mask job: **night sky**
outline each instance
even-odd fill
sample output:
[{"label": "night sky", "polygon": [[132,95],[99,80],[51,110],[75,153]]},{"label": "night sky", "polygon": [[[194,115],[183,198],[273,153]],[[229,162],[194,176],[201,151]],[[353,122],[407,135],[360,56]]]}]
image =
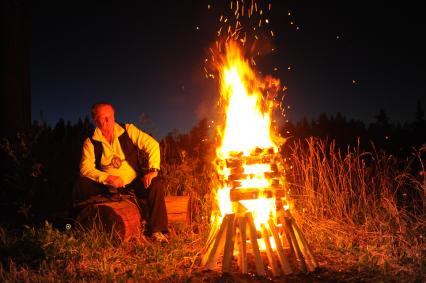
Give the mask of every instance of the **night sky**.
[{"label": "night sky", "polygon": [[[203,1],[156,1],[150,4],[139,1],[90,1],[32,1],[29,8],[31,19],[31,74],[32,116],[34,120],[42,119],[53,125],[61,118],[74,122],[89,115],[90,106],[97,101],[109,101],[116,106],[118,121],[135,123],[159,139],[175,128],[182,133],[186,132],[202,118],[214,119],[214,106],[219,96],[217,82],[206,79],[203,68],[208,49],[215,41],[221,12],[227,9],[228,1]],[[339,111],[347,117],[372,122],[382,107],[393,122],[414,121],[417,101],[426,109],[425,62],[425,44],[420,42],[425,35],[425,25],[420,4],[405,2],[392,4],[388,1],[326,1],[274,0],[269,18],[275,34],[272,41],[275,51],[260,58],[262,73],[274,75],[287,87],[285,105],[291,107],[287,112],[288,119],[295,123],[304,117],[313,118],[324,112],[333,116]]]}]

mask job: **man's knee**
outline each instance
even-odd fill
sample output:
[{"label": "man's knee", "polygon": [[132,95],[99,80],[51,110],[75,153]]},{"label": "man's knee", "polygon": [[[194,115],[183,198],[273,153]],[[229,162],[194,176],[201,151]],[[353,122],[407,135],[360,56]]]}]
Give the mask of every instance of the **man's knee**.
[{"label": "man's knee", "polygon": [[106,190],[103,185],[92,180],[86,177],[80,176],[79,176],[76,181],[73,191],[73,200],[74,204],[82,201],[86,200],[92,196],[100,194],[106,193]]},{"label": "man's knee", "polygon": [[151,184],[149,188],[150,189],[157,192],[157,193],[164,194],[164,188],[163,183],[161,179],[162,178],[155,177],[157,178],[152,179]]}]

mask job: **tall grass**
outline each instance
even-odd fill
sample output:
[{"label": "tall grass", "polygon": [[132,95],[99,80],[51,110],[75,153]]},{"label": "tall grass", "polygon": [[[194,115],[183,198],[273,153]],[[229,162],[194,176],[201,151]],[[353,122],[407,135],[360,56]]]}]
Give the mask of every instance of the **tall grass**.
[{"label": "tall grass", "polygon": [[[426,180],[424,162],[426,147],[413,151],[412,155],[402,160],[378,150],[364,152],[358,147],[349,147],[344,150],[339,149],[334,142],[313,138],[286,145],[291,167],[286,174],[288,187],[293,201],[293,215],[317,254],[321,258],[320,263],[325,268],[333,268],[333,260],[339,259],[343,268],[378,271],[382,274],[419,274],[426,277],[425,259],[426,255],[426,211]],[[214,166],[205,159],[182,155],[173,162],[163,162],[161,167],[167,195],[190,195],[193,212],[193,225],[175,233],[169,246],[161,246],[139,239],[120,244],[114,241],[114,234],[95,227],[88,229],[74,227],[69,231],[60,231],[47,224],[40,228],[26,227],[16,230],[0,228],[0,282],[117,281],[140,280],[153,281],[162,280],[172,282],[188,280],[196,266],[210,227],[208,223],[213,203],[212,192],[219,186]]]},{"label": "tall grass", "polygon": [[344,151],[338,148],[334,142],[312,138],[293,143],[291,150],[291,168],[287,176],[289,188],[294,199],[295,216],[311,240],[324,248],[331,246],[353,252],[358,257],[358,264],[365,263],[384,268],[409,269],[425,273],[426,243],[425,239],[426,231],[426,180],[424,164],[425,146],[419,150],[413,150],[413,155],[404,160],[399,160],[395,157],[373,148],[373,152],[362,152],[358,147],[348,148]]}]

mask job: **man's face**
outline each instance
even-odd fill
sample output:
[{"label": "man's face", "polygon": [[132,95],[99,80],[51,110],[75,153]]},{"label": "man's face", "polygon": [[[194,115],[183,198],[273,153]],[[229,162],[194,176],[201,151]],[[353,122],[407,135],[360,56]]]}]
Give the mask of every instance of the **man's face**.
[{"label": "man's face", "polygon": [[115,122],[114,111],[112,107],[108,105],[102,105],[98,107],[97,108],[95,120],[96,125],[101,131],[104,135],[108,135],[113,133],[114,127]]}]

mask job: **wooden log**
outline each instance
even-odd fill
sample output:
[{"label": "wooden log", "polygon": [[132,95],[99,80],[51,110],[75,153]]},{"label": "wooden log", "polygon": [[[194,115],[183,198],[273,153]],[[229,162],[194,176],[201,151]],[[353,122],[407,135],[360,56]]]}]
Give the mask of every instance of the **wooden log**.
[{"label": "wooden log", "polygon": [[229,168],[239,167],[243,165],[243,160],[240,158],[230,158],[226,159],[226,166]]},{"label": "wooden log", "polygon": [[173,224],[177,224],[190,225],[192,218],[190,206],[190,196],[166,196],[165,199],[168,218],[169,223]]},{"label": "wooden log", "polygon": [[141,216],[139,208],[134,203],[128,199],[123,199],[119,201],[98,203],[88,205],[80,211],[76,219],[82,226],[89,227],[95,224],[101,224],[106,231],[113,231],[121,241],[126,241],[133,237],[138,238],[141,236]]},{"label": "wooden log", "polygon": [[[212,242],[213,242],[216,237],[219,230],[220,225],[218,224],[216,220],[214,220],[212,226],[211,224],[211,228],[204,248],[207,249],[209,248]],[[218,215],[217,217],[219,217]]]},{"label": "wooden log", "polygon": [[232,158],[239,158],[243,156],[243,152],[241,151],[231,151],[230,153],[229,151],[229,156]]},{"label": "wooden log", "polygon": [[261,233],[264,243],[265,243],[266,251],[267,256],[272,269],[272,272],[274,276],[280,276],[280,272],[278,266],[278,265],[274,256],[274,252],[273,252],[269,238],[269,234],[265,226],[266,225],[262,223],[261,226]]},{"label": "wooden log", "polygon": [[270,164],[272,157],[271,155],[266,155],[262,156],[249,156],[244,158],[247,165],[260,164]]},{"label": "wooden log", "polygon": [[227,186],[228,186],[235,189],[236,188],[240,187],[242,184],[242,182],[240,181],[228,181],[226,182]]},{"label": "wooden log", "polygon": [[246,218],[245,216],[241,217],[241,215],[238,219],[238,225],[240,233],[240,241],[241,241],[239,246],[239,259],[241,272],[244,274],[248,274],[247,254],[247,236],[246,231],[247,223]]},{"label": "wooden log", "polygon": [[[126,241],[133,237],[139,238],[141,235],[141,227],[142,219],[141,210],[144,208],[139,208],[130,197],[125,197],[124,194],[121,198],[111,201],[104,197],[94,197],[84,202],[83,207],[77,216],[76,221],[85,227],[89,227],[93,224],[95,219],[107,231],[114,231],[120,239]],[[180,224],[189,225],[191,222],[190,196],[169,196],[165,198],[168,219],[170,224]]]},{"label": "wooden log", "polygon": [[242,166],[238,166],[240,167],[234,167],[230,169],[230,174],[243,174],[244,172],[244,167]]},{"label": "wooden log", "polygon": [[303,234],[298,226],[294,220],[295,219],[292,219],[292,223],[295,233],[297,239],[299,243],[302,248],[302,251],[309,271],[312,272],[317,268],[319,267],[319,266]]},{"label": "wooden log", "polygon": [[266,273],[264,267],[261,257],[259,248],[257,240],[257,233],[252,214],[253,213],[250,212],[246,213],[247,225],[249,231],[250,239],[251,244],[255,260],[256,271],[259,276],[265,276]]},{"label": "wooden log", "polygon": [[235,214],[230,214],[229,217],[228,225],[226,233],[224,250],[223,255],[222,268],[222,272],[227,273],[231,272],[231,265],[233,256],[234,246],[235,224]]},{"label": "wooden log", "polygon": [[301,251],[299,246],[295,235],[293,230],[293,226],[291,224],[291,220],[287,218],[285,218],[283,224],[283,226],[286,232],[290,237],[294,253],[299,264],[299,267],[302,272],[306,273],[307,271],[306,263],[305,262]]},{"label": "wooden log", "polygon": [[206,266],[207,269],[213,270],[217,265],[217,260],[220,254],[220,251],[223,251],[224,242],[224,238],[225,238],[229,219],[229,215],[225,215],[225,216],[222,221],[221,225],[213,242],[205,255],[203,256],[201,264],[202,266]]},{"label": "wooden log", "polygon": [[228,176],[228,180],[232,181],[241,180],[245,180],[251,177],[250,176],[249,174],[231,174]]},{"label": "wooden log", "polygon": [[239,189],[231,189],[230,192],[230,198],[232,202],[243,200],[257,199],[260,197],[271,198],[273,197],[273,193],[272,191],[267,189],[251,188],[243,188]]},{"label": "wooden log", "polygon": [[273,237],[275,241],[277,252],[278,258],[280,262],[281,267],[285,274],[288,275],[292,273],[293,272],[288,261],[286,256],[285,255],[281,240],[278,233],[275,225],[272,219],[269,219],[268,222],[269,227]]},{"label": "wooden log", "polygon": [[269,179],[276,178],[282,177],[282,173],[280,172],[275,172],[271,171],[273,172],[265,172],[264,174],[265,178],[271,178]]}]

